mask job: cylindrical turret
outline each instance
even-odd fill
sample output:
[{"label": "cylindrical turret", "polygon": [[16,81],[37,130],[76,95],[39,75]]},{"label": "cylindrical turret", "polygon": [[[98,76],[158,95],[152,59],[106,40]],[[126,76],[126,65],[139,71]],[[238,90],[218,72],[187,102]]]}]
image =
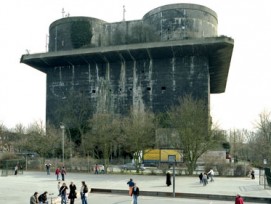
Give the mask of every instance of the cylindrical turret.
[{"label": "cylindrical turret", "polygon": [[143,20],[144,24],[148,24],[155,32],[155,36],[160,38],[161,41],[174,40],[193,38],[212,37],[217,36],[217,17],[216,13],[212,10],[206,7],[200,5],[190,4],[172,4],[168,5],[162,6],[152,10],[143,16]]},{"label": "cylindrical turret", "polygon": [[94,18],[88,17],[68,17],[57,20],[50,25],[49,32],[50,36],[49,41],[49,52],[55,51],[68,50],[87,47],[93,47],[100,46],[101,42],[100,35],[102,29],[102,25],[107,22],[102,20]]}]

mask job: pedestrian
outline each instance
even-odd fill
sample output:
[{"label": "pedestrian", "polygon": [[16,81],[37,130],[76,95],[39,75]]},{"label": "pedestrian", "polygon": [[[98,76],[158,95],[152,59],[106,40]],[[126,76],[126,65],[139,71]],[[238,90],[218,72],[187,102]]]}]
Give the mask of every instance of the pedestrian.
[{"label": "pedestrian", "polygon": [[70,199],[70,204],[74,204],[74,201],[76,197],[77,199],[76,186],[73,182],[71,182],[69,188],[70,190],[68,198]]},{"label": "pedestrian", "polygon": [[38,192],[35,192],[30,198],[30,204],[38,204],[39,203],[38,200]]},{"label": "pedestrian", "polygon": [[48,204],[47,197],[47,193],[49,192],[46,191],[38,197],[39,204]]},{"label": "pedestrian", "polygon": [[105,172],[104,165],[101,165],[100,168],[100,173],[104,174]]},{"label": "pedestrian", "polygon": [[134,186],[134,183],[132,178],[130,178],[130,179],[127,183],[127,184],[129,187],[129,196],[132,196],[132,190]]},{"label": "pedestrian", "polygon": [[206,186],[208,184],[207,175],[205,172],[203,175],[202,182],[203,180],[203,186]]},{"label": "pedestrian", "polygon": [[139,189],[136,185],[136,183],[134,183],[134,186],[132,192],[132,202],[133,204],[137,204],[137,199],[139,195]]},{"label": "pedestrian", "polygon": [[56,176],[56,179],[59,180],[60,178],[59,177],[60,173],[60,169],[58,167],[55,172]]},{"label": "pedestrian", "polygon": [[60,188],[61,203],[62,204],[66,204],[67,202],[67,192],[65,191],[69,188],[66,186],[66,182],[65,184],[64,182]]},{"label": "pedestrian", "polygon": [[18,171],[18,165],[17,163],[14,169],[14,175],[17,175]]},{"label": "pedestrian", "polygon": [[94,168],[95,168],[95,174],[98,174],[99,172],[99,167],[97,163]]},{"label": "pedestrian", "polygon": [[169,186],[171,185],[171,175],[169,171],[166,173],[166,185]]},{"label": "pedestrian", "polygon": [[255,179],[255,173],[253,169],[251,172],[251,179]]},{"label": "pedestrian", "polygon": [[235,200],[235,204],[244,204],[243,198],[239,195],[241,194],[237,194]]},{"label": "pedestrian", "polygon": [[202,171],[199,175],[200,184],[204,183],[203,182],[203,175]]},{"label": "pedestrian", "polygon": [[61,186],[61,182],[59,181],[57,186],[59,194],[57,195],[60,196],[61,196],[60,190]]},{"label": "pedestrian", "polygon": [[214,181],[213,176],[214,178],[214,172],[212,168],[211,168],[207,174],[209,178],[210,177],[211,178],[210,182],[213,182]]},{"label": "pedestrian", "polygon": [[50,175],[50,169],[51,165],[48,161],[45,165],[47,173],[47,175]]},{"label": "pedestrian", "polygon": [[88,204],[87,199],[88,195],[88,191],[89,191],[87,186],[85,182],[86,181],[82,181],[82,186],[81,187],[80,194],[82,202],[82,204]]},{"label": "pedestrian", "polygon": [[61,170],[61,173],[62,181],[66,180],[65,179],[66,171],[64,165]]}]

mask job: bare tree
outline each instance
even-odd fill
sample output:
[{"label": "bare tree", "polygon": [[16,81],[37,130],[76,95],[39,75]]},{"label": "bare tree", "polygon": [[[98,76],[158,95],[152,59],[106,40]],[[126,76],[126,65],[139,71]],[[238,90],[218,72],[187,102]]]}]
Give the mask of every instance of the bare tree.
[{"label": "bare tree", "polygon": [[108,166],[110,157],[113,151],[113,147],[117,145],[118,137],[120,134],[120,122],[117,116],[109,114],[103,113],[99,113],[101,114],[95,114],[89,123],[89,128],[91,129],[88,134],[85,135],[86,149],[91,150],[94,152],[94,157],[98,158],[102,156],[104,162],[105,170],[106,172],[107,166]]},{"label": "bare tree", "polygon": [[142,152],[146,149],[152,148],[154,146],[155,142],[155,133],[154,116],[152,113],[148,112],[136,112],[131,110],[130,115],[123,120],[123,126],[125,137],[126,142],[124,145],[124,149],[128,152],[132,153],[133,154],[135,163],[137,168],[137,172],[138,172],[141,164],[140,163],[142,160]]},{"label": "bare tree", "polygon": [[262,166],[263,164],[263,160],[271,157],[271,113],[266,111],[263,111],[259,116],[259,121],[257,122],[257,126],[256,133],[252,135],[254,137],[251,137],[249,141],[249,146],[250,144],[252,154],[250,156],[252,161],[255,165]]},{"label": "bare tree", "polygon": [[211,129],[211,124],[209,114],[208,107],[203,100],[199,100],[193,99],[191,95],[187,95],[179,100],[179,105],[172,107],[168,113],[169,115],[172,126],[172,128],[176,129],[179,135],[180,142],[175,144],[180,144],[180,146],[175,147],[184,151],[184,162],[188,169],[189,174],[192,174],[196,167],[196,163],[199,157],[208,150],[214,145],[213,135]]},{"label": "bare tree", "polygon": [[58,123],[58,125],[63,124],[67,130],[70,135],[72,141],[74,141],[78,147],[77,149],[81,154],[86,155],[85,144],[84,140],[88,127],[88,121],[91,117],[91,111],[92,113],[90,99],[83,93],[74,91],[70,91],[67,95],[65,99],[61,100],[60,103],[55,114],[57,119],[54,123]]}]

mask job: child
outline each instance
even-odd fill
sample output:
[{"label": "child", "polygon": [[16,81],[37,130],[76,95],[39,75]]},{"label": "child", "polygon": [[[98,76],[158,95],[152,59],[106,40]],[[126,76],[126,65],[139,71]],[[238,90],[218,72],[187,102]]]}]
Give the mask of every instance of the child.
[{"label": "child", "polygon": [[62,194],[60,192],[61,182],[59,181],[57,186],[59,194],[57,195],[59,196]]}]

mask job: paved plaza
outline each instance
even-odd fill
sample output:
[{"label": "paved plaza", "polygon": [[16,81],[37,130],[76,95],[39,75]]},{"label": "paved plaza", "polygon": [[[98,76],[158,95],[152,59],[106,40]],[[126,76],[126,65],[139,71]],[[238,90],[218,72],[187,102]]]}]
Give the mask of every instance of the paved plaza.
[{"label": "paved plaza", "polygon": [[[147,203],[149,196],[159,197],[164,200],[173,198],[173,186],[167,187],[165,183],[165,176],[139,175],[99,174],[99,175],[83,173],[69,173],[68,171],[65,181],[68,185],[72,181],[76,184],[79,192],[83,179],[89,185],[92,191],[89,196],[89,204],[93,200],[103,198],[100,193],[106,193],[107,198],[113,197],[106,202],[106,199],[98,203],[108,204],[117,203],[130,203],[130,199],[128,193],[127,181],[131,178],[136,182],[141,192],[141,200],[147,202],[140,202],[143,203]],[[242,195],[246,200],[251,202],[254,198],[255,203],[270,203],[271,197],[271,190],[267,189],[260,185],[257,175],[255,181],[247,177],[235,178],[229,177],[214,177],[215,181],[210,183],[206,186],[201,185],[197,176],[192,177],[184,176],[178,176],[175,180],[175,198],[197,198],[207,200],[217,200],[217,204],[221,200],[234,200],[235,195],[238,193]],[[1,188],[0,193],[0,203],[7,204],[29,203],[30,196],[36,191],[40,193],[47,191],[51,195],[48,197],[56,198],[58,193],[56,178],[54,174],[48,175],[44,172],[25,172],[21,175],[12,175],[5,177],[4,176],[0,177]],[[113,202],[114,198],[117,196],[124,198],[123,202]],[[81,203],[79,198],[75,203]]]}]

